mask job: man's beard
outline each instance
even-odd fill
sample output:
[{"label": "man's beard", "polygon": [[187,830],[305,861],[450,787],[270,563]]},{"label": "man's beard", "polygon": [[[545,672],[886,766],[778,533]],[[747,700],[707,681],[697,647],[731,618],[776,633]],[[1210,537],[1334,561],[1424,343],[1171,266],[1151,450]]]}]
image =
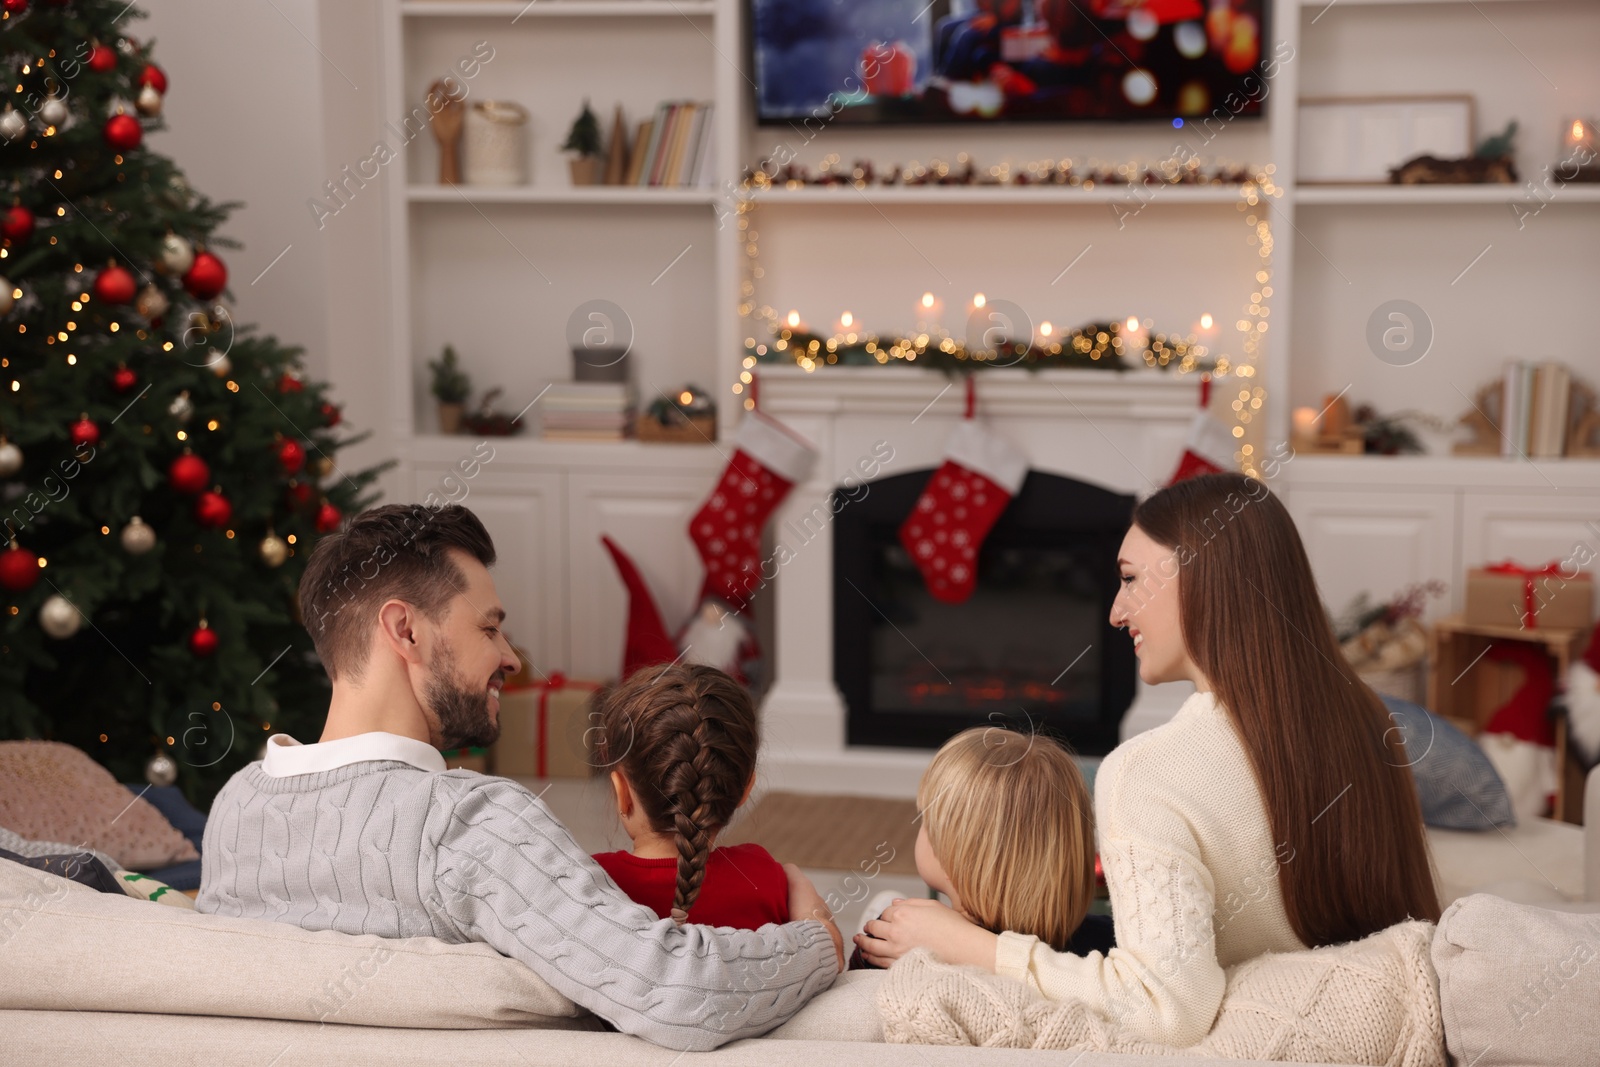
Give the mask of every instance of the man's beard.
[{"label": "man's beard", "polygon": [[458,685],[451,669],[453,655],[446,645],[441,644],[429,660],[430,676],[425,688],[425,697],[439,724],[443,748],[447,750],[472,747],[487,747],[497,740],[501,732],[498,722],[491,719],[488,703],[487,679],[484,686],[475,689]]}]

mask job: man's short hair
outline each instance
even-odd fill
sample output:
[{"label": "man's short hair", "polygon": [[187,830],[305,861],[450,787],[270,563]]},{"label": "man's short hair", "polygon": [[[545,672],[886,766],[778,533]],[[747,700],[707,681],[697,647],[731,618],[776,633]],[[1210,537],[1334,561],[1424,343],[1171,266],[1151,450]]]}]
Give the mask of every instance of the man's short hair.
[{"label": "man's short hair", "polygon": [[489,567],[496,557],[492,540],[479,519],[467,508],[457,505],[435,508],[420,504],[393,504],[370,509],[354,517],[343,531],[323,537],[313,551],[298,587],[300,614],[331,680],[347,674],[359,677],[369,655],[375,608],[392,598],[404,601],[432,620],[441,617],[453,597],[464,590],[466,578],[446,550],[457,548]]}]

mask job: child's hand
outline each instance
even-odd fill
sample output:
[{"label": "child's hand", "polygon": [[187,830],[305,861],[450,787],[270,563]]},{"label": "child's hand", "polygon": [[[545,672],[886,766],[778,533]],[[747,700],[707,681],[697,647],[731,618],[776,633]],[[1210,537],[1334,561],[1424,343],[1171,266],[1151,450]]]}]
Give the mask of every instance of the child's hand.
[{"label": "child's hand", "polygon": [[945,963],[975,966],[990,972],[994,971],[998,939],[996,935],[974,925],[946,906],[934,900],[920,899],[895,900],[880,918],[867,922],[863,933],[854,939],[867,961],[879,967],[887,967],[914,948],[927,948]]},{"label": "child's hand", "polygon": [[831,911],[808,877],[795,864],[787,863],[782,865],[788,879],[789,895],[789,912],[791,921],[814,920],[822,922],[827,929],[835,945],[840,971],[844,970],[843,938],[834,921]]}]

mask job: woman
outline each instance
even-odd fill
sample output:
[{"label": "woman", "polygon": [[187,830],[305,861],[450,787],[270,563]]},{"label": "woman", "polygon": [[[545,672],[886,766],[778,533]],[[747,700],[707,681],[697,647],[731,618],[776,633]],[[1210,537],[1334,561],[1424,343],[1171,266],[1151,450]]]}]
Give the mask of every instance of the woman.
[{"label": "woman", "polygon": [[1099,844],[1113,909],[1117,948],[1081,957],[1055,952],[1032,937],[984,931],[932,900],[900,900],[856,939],[868,960],[883,965],[921,946],[943,959],[1017,978],[1053,1000],[1074,1000],[1112,1019],[1131,1037],[1183,1047],[1208,1033],[1225,989],[1224,969],[1261,954],[1353,941],[1412,917],[1436,922],[1440,914],[1417,796],[1401,738],[1382,703],[1345,662],[1325,616],[1303,546],[1285,508],[1262,482],[1237,473],[1201,476],[1157,492],[1136,507],[1118,559],[1122,583],[1110,621],[1130,632],[1144,682],[1192,681],[1197,689],[1168,724],[1130,739],[1106,757],[1095,780]]}]

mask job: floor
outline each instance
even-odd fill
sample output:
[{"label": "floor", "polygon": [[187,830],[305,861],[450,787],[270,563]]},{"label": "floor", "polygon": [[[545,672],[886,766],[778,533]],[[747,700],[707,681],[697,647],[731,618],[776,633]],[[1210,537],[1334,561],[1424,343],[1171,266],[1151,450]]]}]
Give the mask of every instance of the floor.
[{"label": "floor", "polygon": [[[579,845],[592,853],[630,848],[630,842],[618,821],[607,777],[576,779],[516,779],[540,797],[569,830]],[[809,870],[805,871],[834,912],[841,931],[848,939],[870,916],[865,914],[867,902],[884,891],[908,897],[929,895],[929,890],[919,877],[882,873],[870,878],[860,872],[833,870]],[[741,811],[753,808],[754,797]]]}]

